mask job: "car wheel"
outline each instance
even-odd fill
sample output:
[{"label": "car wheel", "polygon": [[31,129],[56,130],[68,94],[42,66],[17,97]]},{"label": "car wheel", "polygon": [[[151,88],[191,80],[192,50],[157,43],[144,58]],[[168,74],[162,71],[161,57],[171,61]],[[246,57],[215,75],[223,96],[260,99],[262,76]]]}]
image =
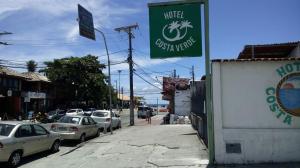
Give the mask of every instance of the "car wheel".
[{"label": "car wheel", "polygon": [[110,132],[111,131],[110,127],[111,126],[107,127],[107,132]]},{"label": "car wheel", "polygon": [[122,128],[121,124],[121,120],[118,125],[118,129]]},{"label": "car wheel", "polygon": [[96,135],[96,137],[99,137],[101,132],[101,129],[98,129]]},{"label": "car wheel", "polygon": [[55,141],[52,146],[51,148],[51,152],[54,153],[58,152],[59,150],[60,145],[60,141],[59,140],[55,140]]},{"label": "car wheel", "polygon": [[82,134],[80,137],[80,143],[84,142],[86,137],[85,138],[85,134]]},{"label": "car wheel", "polygon": [[10,157],[8,163],[10,167],[14,167],[13,168],[18,166],[21,161],[21,152],[17,151],[18,152],[13,152]]}]

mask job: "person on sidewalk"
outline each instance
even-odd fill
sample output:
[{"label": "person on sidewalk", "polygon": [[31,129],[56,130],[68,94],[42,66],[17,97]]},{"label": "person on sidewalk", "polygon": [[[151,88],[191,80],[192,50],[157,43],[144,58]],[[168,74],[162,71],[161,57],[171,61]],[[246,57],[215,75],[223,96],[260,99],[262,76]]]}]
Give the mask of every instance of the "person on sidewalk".
[{"label": "person on sidewalk", "polygon": [[146,121],[148,121],[148,124],[151,124],[151,110],[147,110],[146,113]]}]

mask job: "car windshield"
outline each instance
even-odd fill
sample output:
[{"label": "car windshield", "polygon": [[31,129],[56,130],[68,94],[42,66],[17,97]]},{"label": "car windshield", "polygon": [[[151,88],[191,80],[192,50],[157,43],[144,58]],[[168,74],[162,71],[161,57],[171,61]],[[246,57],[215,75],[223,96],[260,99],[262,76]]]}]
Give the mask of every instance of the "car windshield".
[{"label": "car windshield", "polygon": [[80,118],[80,117],[65,116],[58,120],[59,123],[66,123],[79,124]]},{"label": "car windshield", "polygon": [[16,125],[4,124],[0,124],[0,135],[3,136],[8,136],[11,132],[12,130],[15,126]]},{"label": "car windshield", "polygon": [[138,107],[138,111],[144,111],[149,107]]},{"label": "car windshield", "polygon": [[49,115],[55,115],[56,113],[56,111],[54,109],[53,111],[49,111],[48,114]]},{"label": "car windshield", "polygon": [[70,110],[66,113],[72,113],[76,112],[76,110]]},{"label": "car windshield", "polygon": [[105,117],[108,116],[108,112],[95,112],[94,111],[93,116],[101,117]]}]

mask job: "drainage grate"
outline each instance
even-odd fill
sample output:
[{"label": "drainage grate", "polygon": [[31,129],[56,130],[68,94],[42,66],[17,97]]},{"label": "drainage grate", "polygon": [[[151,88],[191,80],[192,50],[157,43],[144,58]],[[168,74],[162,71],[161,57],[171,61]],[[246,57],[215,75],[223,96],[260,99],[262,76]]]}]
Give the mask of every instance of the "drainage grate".
[{"label": "drainage grate", "polygon": [[241,144],[239,143],[226,143],[226,153],[241,153]]}]

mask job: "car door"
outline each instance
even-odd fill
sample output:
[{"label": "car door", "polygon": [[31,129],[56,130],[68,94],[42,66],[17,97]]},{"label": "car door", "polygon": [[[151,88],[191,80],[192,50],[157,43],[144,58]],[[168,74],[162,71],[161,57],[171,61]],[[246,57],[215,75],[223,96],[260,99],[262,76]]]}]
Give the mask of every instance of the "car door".
[{"label": "car door", "polygon": [[40,150],[39,149],[36,145],[38,143],[39,139],[38,137],[34,136],[34,133],[32,128],[30,124],[25,124],[27,125],[21,125],[16,132],[15,135],[17,143],[21,144],[21,145],[23,149],[23,156],[26,156],[31,154],[36,153]]},{"label": "car door", "polygon": [[92,134],[92,135],[96,135],[97,131],[98,131],[98,127],[96,122],[90,117],[87,117],[89,121]]},{"label": "car door", "polygon": [[34,133],[34,137],[35,135],[38,139],[38,141],[36,145],[39,149],[39,151],[44,151],[48,149],[49,149],[52,144],[53,139],[49,137],[49,134],[47,130],[41,126],[39,125],[34,124],[33,127]]},{"label": "car door", "polygon": [[112,114],[112,127],[115,128],[117,127],[118,122],[118,118],[117,118],[115,113],[113,111]]},{"label": "car door", "polygon": [[91,126],[89,122],[87,117],[83,117],[82,122],[82,127],[83,129],[86,134],[86,136],[91,136],[92,134],[91,127],[90,129]]}]

